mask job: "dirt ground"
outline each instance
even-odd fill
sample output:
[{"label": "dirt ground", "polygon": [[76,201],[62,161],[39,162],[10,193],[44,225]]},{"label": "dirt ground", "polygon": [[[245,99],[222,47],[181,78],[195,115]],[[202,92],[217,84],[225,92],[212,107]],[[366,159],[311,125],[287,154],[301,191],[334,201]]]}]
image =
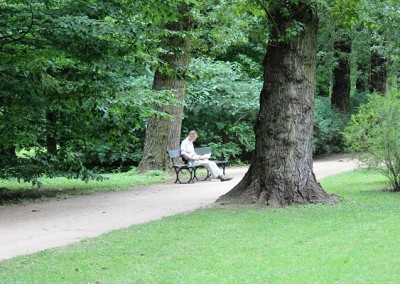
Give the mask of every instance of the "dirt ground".
[{"label": "dirt ground", "polygon": [[[171,182],[146,186],[135,187],[128,191],[93,194],[69,199],[9,206],[0,208],[0,260],[32,253],[46,249],[61,246],[88,238],[97,236],[115,230],[185,212],[208,206],[213,203],[217,198],[230,190],[233,186],[239,182],[246,172],[248,168],[231,168],[227,167],[227,174],[235,178],[231,181],[223,182],[217,180],[198,182],[194,184],[175,184]],[[357,162],[348,158],[348,156],[338,155],[314,161],[314,171],[318,179],[334,174],[351,170],[358,166]]]}]

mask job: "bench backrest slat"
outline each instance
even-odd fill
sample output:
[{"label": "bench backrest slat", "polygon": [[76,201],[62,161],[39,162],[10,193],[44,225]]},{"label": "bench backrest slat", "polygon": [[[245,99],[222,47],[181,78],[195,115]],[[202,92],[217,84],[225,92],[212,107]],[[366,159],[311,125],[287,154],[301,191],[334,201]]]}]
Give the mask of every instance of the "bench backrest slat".
[{"label": "bench backrest slat", "polygon": [[177,150],[168,150],[167,153],[173,164],[174,165],[180,164],[182,162],[181,159],[181,152],[178,148]]},{"label": "bench backrest slat", "polygon": [[168,150],[167,152],[168,154],[171,159],[176,158],[180,158],[181,156],[181,151],[179,150]]}]

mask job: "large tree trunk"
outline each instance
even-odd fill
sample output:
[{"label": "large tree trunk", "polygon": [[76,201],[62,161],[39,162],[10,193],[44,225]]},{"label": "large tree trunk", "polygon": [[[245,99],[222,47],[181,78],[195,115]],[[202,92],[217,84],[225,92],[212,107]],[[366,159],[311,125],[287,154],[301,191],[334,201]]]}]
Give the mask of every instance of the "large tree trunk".
[{"label": "large tree trunk", "polygon": [[331,100],[331,104],[336,107],[340,110],[345,113],[349,112],[350,104],[350,91],[351,87],[349,58],[351,50],[350,39],[347,35],[344,35],[342,39],[336,41],[334,45],[335,52],[337,60],[337,65],[334,69],[333,74],[334,75],[333,82],[333,88]]},{"label": "large tree trunk", "polygon": [[[334,197],[329,196],[316,181],[313,171],[312,148],[313,117],[315,86],[317,16],[309,7],[296,7],[296,16],[304,25],[304,31],[297,37],[286,44],[280,41],[270,41],[268,45],[264,65],[264,84],[260,96],[260,110],[255,127],[256,139],[256,144],[253,161],[243,180],[229,192],[217,200],[220,202],[249,203],[259,202],[274,207],[286,206],[293,203],[324,202],[333,201]],[[284,33],[289,23],[279,14],[268,14],[273,19],[272,38],[276,38]]]},{"label": "large tree trunk", "polygon": [[145,172],[149,170],[167,170],[171,164],[165,151],[179,148],[181,134],[180,136],[183,113],[183,105],[185,93],[186,81],[185,77],[189,64],[190,41],[189,37],[180,35],[179,32],[187,31],[191,29],[191,20],[187,13],[188,6],[183,4],[180,11],[183,15],[181,22],[171,23],[167,25],[168,29],[175,32],[168,37],[165,48],[169,50],[160,60],[166,64],[156,71],[153,84],[153,90],[160,91],[170,90],[174,95],[177,105],[163,105],[157,109],[172,116],[170,117],[150,117],[147,126],[144,145],[144,155],[138,167],[139,172]]},{"label": "large tree trunk", "polygon": [[[183,105],[167,105],[161,107],[159,110],[172,116],[172,118],[162,117],[157,117],[153,116],[148,119],[144,147],[144,154],[138,168],[139,172],[145,172],[149,170],[168,170],[170,162],[166,154],[167,150],[175,149],[179,148],[183,109]],[[183,103],[184,99],[186,81],[182,79],[174,78],[156,72],[153,89],[158,90],[162,90],[164,88],[173,92],[177,101]]]}]

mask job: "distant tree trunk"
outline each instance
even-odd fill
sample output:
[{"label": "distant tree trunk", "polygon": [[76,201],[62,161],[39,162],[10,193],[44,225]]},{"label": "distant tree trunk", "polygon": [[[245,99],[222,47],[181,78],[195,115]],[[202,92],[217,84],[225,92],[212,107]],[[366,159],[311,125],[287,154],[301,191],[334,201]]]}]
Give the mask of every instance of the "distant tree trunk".
[{"label": "distant tree trunk", "polygon": [[[229,192],[219,198],[217,202],[250,203],[260,203],[275,207],[286,206],[294,203],[323,202],[330,202],[336,199],[328,195],[317,182],[313,171],[312,148],[313,119],[314,111],[314,99],[316,84],[316,36],[318,23],[316,13],[311,7],[305,4],[293,5],[289,6],[294,19],[304,24],[304,30],[295,38],[286,43],[276,40],[271,40],[268,45],[264,63],[264,84],[260,96],[260,110],[255,127],[256,143],[253,160],[249,169],[244,178]],[[287,17],[272,12],[268,14],[273,24],[271,38],[276,39],[283,34],[290,23]]]},{"label": "distant tree trunk", "polygon": [[167,150],[179,148],[180,142],[180,136],[183,113],[183,105],[185,93],[186,81],[185,77],[189,64],[189,55],[191,42],[188,36],[179,35],[179,32],[187,31],[191,29],[192,24],[191,19],[187,14],[188,6],[184,4],[181,8],[183,16],[181,22],[177,22],[168,24],[167,28],[178,33],[170,35],[164,47],[169,50],[160,60],[166,65],[156,71],[153,84],[153,89],[157,91],[165,90],[169,90],[173,93],[178,104],[173,106],[171,105],[162,106],[158,109],[172,116],[172,118],[161,117],[150,117],[147,126],[144,145],[144,155],[138,167],[139,172],[145,172],[149,170],[166,170],[169,166],[170,162],[166,154]]},{"label": "distant tree trunk", "polygon": [[356,81],[356,91],[359,93],[364,93],[368,92],[370,88],[369,87],[368,80],[365,79],[365,74],[370,74],[369,65],[365,64],[365,62],[360,62],[358,65],[358,75]]},{"label": "distant tree trunk", "polygon": [[2,161],[1,160],[0,164],[2,164],[1,162],[5,163],[3,164],[15,165],[17,162],[16,147],[14,146],[10,146],[8,147],[0,150],[0,159],[2,159]]},{"label": "distant tree trunk", "polygon": [[53,154],[57,153],[57,148],[56,129],[56,119],[57,117],[55,112],[47,112],[46,115],[46,124],[47,122],[46,129],[46,138],[47,152]]},{"label": "distant tree trunk", "polygon": [[340,110],[345,113],[349,112],[350,104],[350,92],[351,86],[349,57],[351,52],[351,48],[350,39],[348,35],[344,35],[342,39],[339,40],[334,43],[334,47],[337,60],[337,65],[334,69],[333,74],[333,87],[331,100],[331,104],[336,107]]},{"label": "distant tree trunk", "polygon": [[384,57],[383,57],[379,54],[375,52],[373,52],[371,56],[371,71],[370,88],[370,92],[378,92],[382,94],[386,93],[387,74],[386,65],[386,61]]}]

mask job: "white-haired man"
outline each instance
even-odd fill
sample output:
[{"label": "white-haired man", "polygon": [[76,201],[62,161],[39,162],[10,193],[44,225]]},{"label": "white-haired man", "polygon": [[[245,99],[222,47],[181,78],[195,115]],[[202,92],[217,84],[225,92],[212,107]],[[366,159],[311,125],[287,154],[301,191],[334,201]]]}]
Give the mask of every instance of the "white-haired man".
[{"label": "white-haired man", "polygon": [[220,179],[220,181],[227,181],[232,179],[232,177],[225,176],[215,162],[211,161],[204,157],[195,153],[193,142],[197,139],[198,135],[197,131],[193,130],[189,132],[188,137],[182,141],[181,146],[181,154],[186,160],[191,161],[195,165],[204,166],[210,173],[212,177]]}]

